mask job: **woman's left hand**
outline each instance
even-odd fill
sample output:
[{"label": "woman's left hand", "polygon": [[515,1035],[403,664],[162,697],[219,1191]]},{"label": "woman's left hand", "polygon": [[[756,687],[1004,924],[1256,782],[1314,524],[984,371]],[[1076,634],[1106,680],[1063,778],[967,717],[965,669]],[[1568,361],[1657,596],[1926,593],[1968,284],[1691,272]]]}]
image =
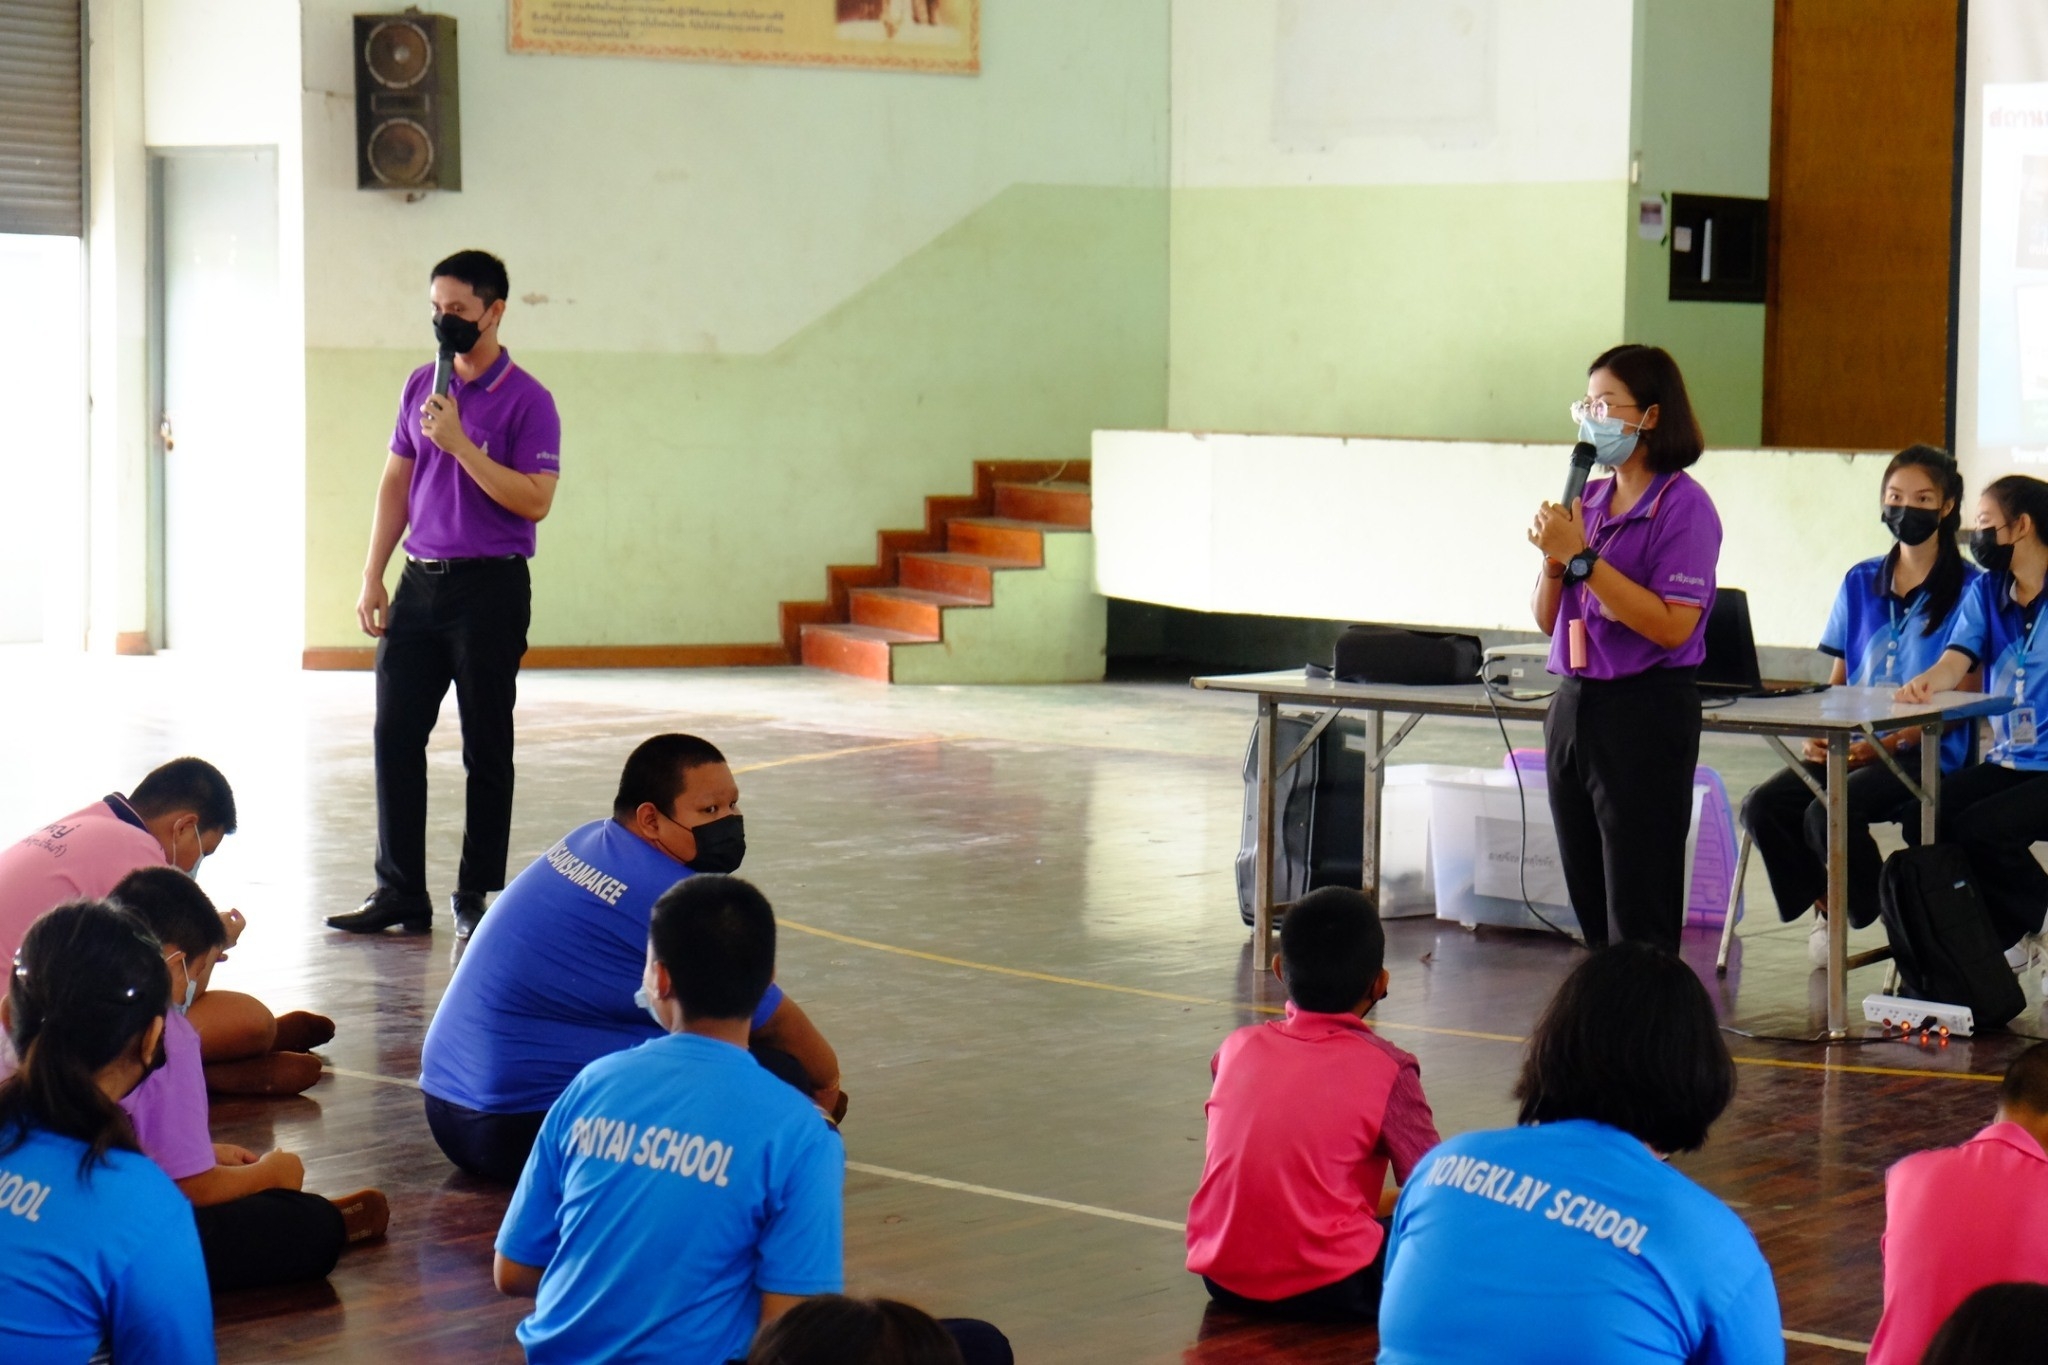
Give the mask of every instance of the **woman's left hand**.
[{"label": "woman's left hand", "polygon": [[1583,499],[1575,499],[1570,510],[1556,503],[1545,502],[1540,506],[1528,536],[1529,541],[1553,561],[1567,562],[1587,547],[1583,524]]}]

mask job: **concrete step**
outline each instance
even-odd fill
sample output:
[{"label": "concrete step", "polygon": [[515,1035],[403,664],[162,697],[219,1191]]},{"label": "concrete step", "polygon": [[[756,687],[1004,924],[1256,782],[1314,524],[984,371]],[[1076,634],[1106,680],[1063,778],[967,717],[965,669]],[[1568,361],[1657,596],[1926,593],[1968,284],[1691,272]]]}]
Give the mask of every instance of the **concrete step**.
[{"label": "concrete step", "polygon": [[1083,483],[1055,482],[1034,484],[1014,483],[998,483],[995,492],[995,512],[998,517],[1052,524],[1071,529],[1090,529],[1092,524],[1091,486]]},{"label": "concrete step", "polygon": [[968,597],[903,587],[853,589],[849,596],[851,623],[906,632],[932,639],[941,638],[943,612],[946,607],[980,607],[986,605]]}]

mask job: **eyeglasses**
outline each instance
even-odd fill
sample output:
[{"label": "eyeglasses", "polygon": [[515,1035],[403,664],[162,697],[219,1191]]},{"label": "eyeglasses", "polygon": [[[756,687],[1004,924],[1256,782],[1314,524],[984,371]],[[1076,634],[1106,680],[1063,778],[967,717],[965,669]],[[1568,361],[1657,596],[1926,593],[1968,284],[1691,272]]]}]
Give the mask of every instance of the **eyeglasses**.
[{"label": "eyeglasses", "polygon": [[1641,410],[1640,405],[1629,403],[1612,403],[1603,398],[1589,400],[1581,399],[1573,402],[1570,406],[1570,415],[1575,422],[1582,422],[1589,419],[1597,421],[1606,420],[1612,409],[1621,408]]}]

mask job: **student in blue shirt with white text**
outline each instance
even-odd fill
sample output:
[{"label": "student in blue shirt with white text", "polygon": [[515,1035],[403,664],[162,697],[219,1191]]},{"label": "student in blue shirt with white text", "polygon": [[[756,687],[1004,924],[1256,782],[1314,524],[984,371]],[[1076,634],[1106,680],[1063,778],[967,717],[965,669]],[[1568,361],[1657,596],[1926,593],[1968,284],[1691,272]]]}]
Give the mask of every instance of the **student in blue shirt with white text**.
[{"label": "student in blue shirt with white text", "polygon": [[1680,957],[1643,943],[1624,942],[1591,954],[1568,976],[1536,1025],[1516,1088],[1520,1128],[1464,1133],[1438,1146],[1405,1185],[1394,1215],[1380,1313],[1381,1365],[1452,1365],[1512,1361],[1519,1365],[1770,1365],[1785,1359],[1774,1277],[1751,1232],[1727,1206],[1668,1164],[1670,1155],[1698,1149],[1734,1094],[1734,1068],[1704,986]]},{"label": "student in blue shirt with white text", "polygon": [[2048,874],[2031,854],[2032,843],[2048,837],[2048,671],[2048,636],[2041,633],[2044,579],[2048,579],[2048,482],[2013,474],[1992,482],[1979,499],[1970,552],[1986,571],[1959,603],[1945,653],[1935,664],[1899,690],[1900,699],[1918,703],[1961,684],[1971,671],[1982,672],[1985,692],[2013,698],[2013,709],[1990,719],[1991,745],[1984,762],[1944,782],[1938,826],[1940,840],[1960,846],[1968,855],[1974,880],[2001,943],[2011,951],[2041,929],[2048,902]]},{"label": "student in blue shirt with white text", "polygon": [[53,908],[31,926],[16,954],[3,1014],[18,1067],[0,1086],[0,1360],[77,1365],[109,1355],[121,1365],[204,1365],[215,1360],[208,1281],[190,1204],[161,1169],[139,1150],[132,1125],[117,1103],[164,1062],[163,1039],[171,985],[158,943],[133,915],[103,903],[81,901]]},{"label": "student in blue shirt with white text", "polygon": [[[1964,486],[1959,470],[1947,452],[1916,444],[1891,459],[1882,482],[1881,519],[1895,540],[1890,552],[1854,565],[1845,576],[1821,639],[1821,651],[1834,657],[1832,684],[1895,688],[1935,664],[1947,644],[1954,610],[1981,572],[1963,560],[1958,542]],[[1756,788],[1743,803],[1742,816],[1765,866],[1781,919],[1789,922],[1813,908],[1820,917],[1809,939],[1809,959],[1816,968],[1826,966],[1827,810],[1798,771],[1787,768]],[[1876,919],[1882,861],[1869,827],[1875,823],[1903,823],[1910,838],[1918,842],[1920,802],[1867,741],[1858,741],[1850,751],[1848,912],[1851,926],[1862,928]],[[1957,724],[1942,739],[1943,775],[1958,772],[1971,758],[1971,725]],[[1881,741],[1907,771],[1917,774],[1919,731],[1907,728],[1884,735]],[[1825,744],[1809,739],[1803,754],[1805,776],[1826,784]]]},{"label": "student in blue shirt with white text", "polygon": [[748,1054],[749,1021],[774,974],[775,926],[769,903],[751,884],[726,875],[700,875],[668,890],[654,903],[642,1001],[669,1034],[589,1064],[548,1111],[499,1233],[494,1279],[502,1293],[536,1297],[535,1310],[517,1330],[532,1365],[602,1360],[623,1365],[717,1365],[744,1357],[757,1329],[806,1297],[842,1289],[843,1147],[824,1113]]}]

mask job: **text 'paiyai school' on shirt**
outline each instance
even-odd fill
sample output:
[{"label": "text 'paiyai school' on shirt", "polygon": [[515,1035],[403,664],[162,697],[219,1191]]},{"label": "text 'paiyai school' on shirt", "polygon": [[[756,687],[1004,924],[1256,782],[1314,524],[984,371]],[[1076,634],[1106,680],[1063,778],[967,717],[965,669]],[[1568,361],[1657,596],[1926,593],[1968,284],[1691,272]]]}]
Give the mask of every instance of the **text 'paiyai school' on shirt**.
[{"label": "text 'paiyai school' on shirt", "polygon": [[729,1185],[727,1173],[734,1152],[730,1144],[659,1126],[643,1131],[638,1125],[601,1117],[573,1119],[564,1146],[565,1154],[663,1170],[721,1187]]},{"label": "text 'paiyai school' on shirt", "polygon": [[[1554,1184],[1498,1164],[1459,1155],[1437,1156],[1423,1179],[1425,1184],[1452,1188],[1527,1213],[1535,1213]],[[1587,1196],[1575,1194],[1567,1188],[1559,1188],[1542,1217],[1568,1228],[1577,1229],[1639,1257],[1649,1225]]]}]

